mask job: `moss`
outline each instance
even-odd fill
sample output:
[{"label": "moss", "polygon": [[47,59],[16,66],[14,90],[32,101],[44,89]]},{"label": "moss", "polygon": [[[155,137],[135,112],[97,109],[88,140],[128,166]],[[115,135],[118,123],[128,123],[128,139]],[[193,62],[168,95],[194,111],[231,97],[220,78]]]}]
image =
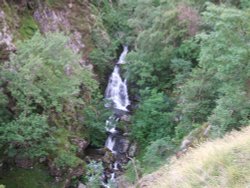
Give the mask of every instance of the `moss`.
[{"label": "moss", "polygon": [[28,39],[32,37],[38,29],[38,27],[33,17],[27,12],[26,12],[21,19],[21,23],[20,24],[21,26],[19,30],[20,35],[20,39],[22,40],[24,39]]},{"label": "moss", "polygon": [[27,169],[15,168],[5,173],[3,177],[0,178],[0,184],[4,185],[8,188],[49,188],[47,187],[54,188],[58,188],[63,186],[61,184],[55,183],[53,179],[49,174],[47,170],[44,166],[37,166],[32,169]]}]

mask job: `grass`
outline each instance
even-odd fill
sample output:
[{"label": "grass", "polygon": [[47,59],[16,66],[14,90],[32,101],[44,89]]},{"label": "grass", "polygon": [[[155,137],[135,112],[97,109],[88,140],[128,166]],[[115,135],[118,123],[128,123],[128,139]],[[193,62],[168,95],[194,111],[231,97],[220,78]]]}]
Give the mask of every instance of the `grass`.
[{"label": "grass", "polygon": [[207,142],[192,150],[178,160],[173,158],[170,164],[163,167],[158,171],[143,178],[140,182],[141,187],[160,188],[222,188],[239,188],[250,187],[250,126],[239,132],[233,132],[222,139]]}]

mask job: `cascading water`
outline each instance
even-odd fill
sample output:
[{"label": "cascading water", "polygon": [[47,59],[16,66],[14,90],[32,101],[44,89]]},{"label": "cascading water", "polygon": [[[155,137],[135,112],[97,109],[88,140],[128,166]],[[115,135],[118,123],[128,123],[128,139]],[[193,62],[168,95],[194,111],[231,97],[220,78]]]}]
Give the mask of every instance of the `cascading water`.
[{"label": "cascading water", "polygon": [[[125,46],[123,51],[109,79],[109,82],[106,90],[105,97],[105,98],[113,104],[116,109],[124,111],[128,111],[127,108],[127,107],[130,103],[128,96],[127,87],[127,83],[126,79],[123,81],[119,73],[120,68],[119,65],[121,64],[125,64],[125,58],[128,51],[128,48]],[[108,107],[111,105],[107,106]]]},{"label": "cascading water", "polygon": [[[125,64],[125,58],[128,52],[128,47],[126,46],[125,45],[122,53],[119,58],[119,60],[116,64],[112,73],[109,79],[108,85],[106,89],[105,96],[105,100],[106,98],[107,102],[105,106],[112,109],[114,113],[109,118],[106,122],[106,129],[109,134],[109,135],[106,141],[105,146],[107,148],[111,151],[115,158],[115,162],[112,165],[110,176],[108,179],[113,182],[114,182],[116,177],[116,173],[119,169],[121,156],[124,155],[124,151],[121,151],[121,148],[117,147],[116,145],[124,140],[122,133],[116,128],[117,123],[120,119],[121,116],[129,112],[127,108],[130,104],[127,87],[127,81],[122,79],[119,72],[120,70],[120,66],[121,64]],[[108,187],[104,182],[104,187]]]}]

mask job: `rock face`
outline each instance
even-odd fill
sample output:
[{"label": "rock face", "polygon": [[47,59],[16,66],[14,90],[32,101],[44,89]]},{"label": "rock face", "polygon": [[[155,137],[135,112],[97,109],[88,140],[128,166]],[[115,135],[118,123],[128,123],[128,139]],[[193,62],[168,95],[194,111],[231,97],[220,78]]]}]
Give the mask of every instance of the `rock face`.
[{"label": "rock face", "polygon": [[[86,1],[85,3],[86,6],[82,7],[76,3],[71,3],[67,6],[61,7],[58,9],[52,9],[45,5],[40,5],[38,9],[34,13],[33,17],[37,22],[40,28],[41,32],[45,33],[50,32],[63,32],[66,34],[70,34],[70,41],[68,41],[68,45],[76,54],[83,52],[84,55],[87,50],[85,50],[85,43],[90,43],[86,40],[90,40],[91,26],[93,20],[86,21],[87,17],[91,18],[91,13],[88,5]],[[91,65],[87,64],[85,56],[81,58],[80,64],[84,66],[84,65],[91,69],[93,69]],[[74,15],[77,11],[82,17],[81,21],[79,18],[81,16],[77,15],[75,18]],[[81,12],[81,8],[86,12]],[[79,22],[74,23],[77,19]],[[86,13],[86,15],[82,15],[82,14]]]},{"label": "rock face", "polygon": [[9,53],[13,51],[15,51],[16,48],[14,44],[13,43],[13,37],[12,33],[8,24],[7,25],[6,17],[5,13],[0,8],[0,60],[4,60],[8,59]]},{"label": "rock face", "polygon": [[75,138],[70,138],[70,142],[75,145],[77,146],[77,154],[81,156],[84,152],[84,151],[87,147],[89,144],[89,142],[84,139],[77,137],[73,137]]},{"label": "rock face", "polygon": [[50,32],[58,32],[63,30],[68,31],[70,30],[70,24],[67,18],[67,13],[63,11],[59,11],[53,10],[44,5],[43,7],[39,7],[34,13],[34,17],[35,19],[38,23],[40,27],[41,32],[45,33]]}]

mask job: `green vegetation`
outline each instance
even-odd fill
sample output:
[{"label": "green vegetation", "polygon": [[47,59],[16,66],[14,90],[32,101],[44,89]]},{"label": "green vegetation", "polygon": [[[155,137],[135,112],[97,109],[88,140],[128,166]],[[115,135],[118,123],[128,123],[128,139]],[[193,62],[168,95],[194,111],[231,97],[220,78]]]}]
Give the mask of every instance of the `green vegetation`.
[{"label": "green vegetation", "polygon": [[[131,140],[138,144],[138,154],[134,159],[139,176],[150,172],[164,163],[169,162],[170,156],[176,152],[183,139],[190,138],[197,144],[209,138],[221,137],[231,130],[239,130],[250,123],[250,60],[250,4],[248,0],[211,0],[177,0],[103,0],[81,1],[47,0],[43,3],[51,9],[69,8],[68,23],[73,25],[68,32],[83,32],[81,40],[86,46],[81,54],[76,54],[67,46],[69,38],[61,33],[39,33],[39,28],[32,15],[34,10],[28,5],[28,1],[23,1],[18,9],[13,6],[19,4],[13,1],[9,2],[4,1],[2,7],[11,31],[18,28],[13,37],[23,40],[16,43],[17,49],[6,61],[0,64],[0,160],[13,160],[17,157],[26,158],[36,161],[42,157],[46,157],[59,168],[72,168],[85,165],[83,152],[79,155],[76,144],[71,143],[71,137],[83,138],[90,144],[98,147],[102,146],[106,137],[104,126],[106,120],[110,115],[104,107],[104,103],[100,93],[104,91],[110,73],[123,45],[128,45],[130,51],[127,56],[127,64],[121,66],[122,71],[128,79],[130,99],[132,99],[131,121],[118,123],[120,127],[129,131]],[[225,157],[228,155],[240,157],[228,150],[220,157],[208,162],[212,164],[220,163],[229,167],[225,170],[210,168],[202,166],[211,175],[220,176],[222,171],[229,175],[225,179],[232,185],[245,185],[244,169],[234,162],[235,158]],[[100,184],[98,177],[102,170],[100,164],[91,163],[87,168],[87,181],[92,187]],[[134,163],[130,162],[125,173],[132,182],[136,183]],[[196,174],[187,181],[187,186],[198,187],[206,183],[197,181]],[[78,63],[81,58],[94,65],[93,71]],[[215,178],[209,185],[222,186]],[[209,127],[209,131],[205,136],[203,131]],[[96,172],[94,166],[99,166]],[[87,18],[82,20],[83,15]]]},{"label": "green vegetation", "polygon": [[[1,80],[3,87],[1,94],[3,97],[1,101],[2,107],[2,111],[0,132],[1,148],[7,157],[14,157],[19,156],[33,158],[48,156],[54,156],[55,162],[59,167],[64,166],[75,167],[82,161],[75,156],[76,150],[69,141],[69,136],[74,135],[79,135],[79,133],[69,133],[69,126],[74,126],[76,131],[85,129],[85,124],[81,123],[77,120],[77,116],[83,113],[82,107],[91,102],[91,95],[98,92],[97,88],[98,86],[97,82],[92,78],[93,76],[89,70],[80,66],[79,62],[79,56],[75,55],[66,45],[68,38],[59,33],[51,34],[47,34],[44,38],[41,34],[37,33],[30,39],[18,44],[18,49],[16,54],[12,54],[9,61],[2,65],[1,70]],[[59,131],[64,129],[63,133]]]},{"label": "green vegetation", "polygon": [[[112,38],[117,38],[124,44],[129,44],[131,50],[127,57],[127,63],[125,67],[129,80],[130,95],[135,96],[139,99],[136,109],[132,117],[131,137],[139,143],[140,147],[139,161],[143,162],[143,158],[147,156],[146,151],[150,150],[152,142],[160,143],[162,139],[169,138],[169,143],[176,145],[180,144],[181,140],[191,132],[202,128],[205,123],[211,125],[210,137],[222,136],[233,129],[239,129],[249,123],[250,108],[249,87],[249,37],[250,20],[249,5],[244,1],[214,1],[210,2],[204,1],[173,1],[169,0],[159,1],[152,0],[146,1],[109,1],[105,0],[95,4],[103,13],[103,22]],[[152,162],[147,165],[152,164],[152,168],[157,165]],[[173,151],[178,149],[174,147]]]},{"label": "green vegetation", "polygon": [[19,31],[20,36],[21,34],[20,38],[23,39],[28,39],[32,37],[38,30],[38,27],[34,19],[29,13],[25,13],[25,14],[26,15],[22,16],[20,25],[22,26],[20,28]]},{"label": "green vegetation", "polygon": [[[55,183],[53,179],[48,173],[45,167],[43,166],[36,166],[32,169],[27,169],[15,168],[10,171],[6,172],[5,173],[3,177],[2,179],[1,177],[0,183],[6,185],[6,187],[11,188],[24,188],[22,187],[29,188],[49,188],[47,187],[54,188],[59,188],[63,186],[59,183]],[[5,188],[5,187],[1,187],[1,184],[0,186],[1,188]]]},{"label": "green vegetation", "polygon": [[147,89],[143,91],[140,107],[139,106],[133,117],[133,121],[132,134],[134,137],[141,145],[146,146],[152,141],[165,137],[174,133],[173,124],[171,121],[171,114],[169,113],[172,105],[168,98],[162,93],[157,93],[156,90],[151,90]]},{"label": "green vegetation", "polygon": [[91,161],[87,166],[86,176],[87,182],[87,187],[95,188],[99,188],[101,186],[101,182],[100,178],[103,172],[103,170],[104,170],[101,162]]}]

